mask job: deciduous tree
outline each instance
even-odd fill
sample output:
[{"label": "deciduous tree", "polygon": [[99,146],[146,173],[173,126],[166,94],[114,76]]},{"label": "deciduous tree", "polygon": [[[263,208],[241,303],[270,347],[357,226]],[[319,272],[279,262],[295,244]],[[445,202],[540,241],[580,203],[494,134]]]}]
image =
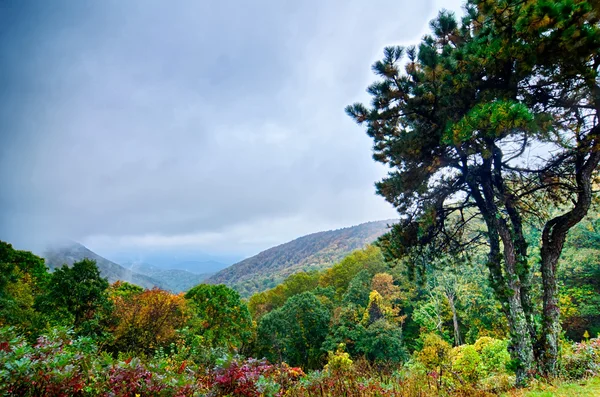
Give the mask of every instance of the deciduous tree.
[{"label": "deciduous tree", "polygon": [[193,310],[192,328],[203,337],[208,346],[221,346],[231,348],[239,348],[251,338],[253,323],[246,303],[242,301],[239,294],[234,290],[222,284],[218,285],[200,284],[187,292],[185,296]]},{"label": "deciduous tree", "polygon": [[150,354],[160,347],[165,347],[176,340],[176,330],[184,326],[187,319],[186,302],[182,295],[175,295],[169,292],[155,288],[151,290],[141,290],[125,282],[112,287],[112,294],[111,298],[114,304],[113,316],[116,322],[113,332],[114,341],[111,346],[115,351],[120,351]]},{"label": "deciduous tree", "polygon": [[56,269],[51,275],[47,293],[39,299],[37,304],[41,310],[60,324],[73,326],[77,332],[85,334],[97,334],[102,332],[101,320],[111,309],[111,304],[108,298],[108,292],[109,282],[101,276],[95,261],[87,258],[74,263],[71,268],[66,265]]}]

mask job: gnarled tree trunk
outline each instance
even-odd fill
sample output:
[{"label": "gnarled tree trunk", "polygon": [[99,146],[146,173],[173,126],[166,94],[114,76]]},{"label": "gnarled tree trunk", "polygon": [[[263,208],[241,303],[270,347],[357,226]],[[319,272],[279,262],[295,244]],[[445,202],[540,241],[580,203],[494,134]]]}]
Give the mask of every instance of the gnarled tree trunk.
[{"label": "gnarled tree trunk", "polygon": [[[600,152],[594,152],[586,160],[583,153],[576,158],[575,171],[575,178],[578,191],[574,206],[571,210],[564,214],[554,218],[547,222],[542,233],[541,262],[541,268],[543,287],[543,316],[542,327],[539,344],[541,348],[540,357],[542,371],[549,376],[556,376],[557,372],[558,348],[560,329],[560,310],[558,304],[556,271],[561,252],[569,230],[583,219],[591,206],[592,198],[592,177],[600,161]],[[600,132],[600,127],[596,126],[591,136],[597,137]]]}]

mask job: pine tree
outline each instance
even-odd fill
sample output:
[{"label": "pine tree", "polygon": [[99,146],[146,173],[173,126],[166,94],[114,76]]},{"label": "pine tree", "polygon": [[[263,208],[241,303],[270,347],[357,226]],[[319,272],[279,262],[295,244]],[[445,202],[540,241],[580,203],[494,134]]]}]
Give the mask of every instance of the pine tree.
[{"label": "pine tree", "polygon": [[[418,47],[389,47],[384,50],[384,59],[373,64],[373,70],[381,78],[367,89],[373,98],[370,107],[355,103],[346,110],[358,123],[367,125],[367,134],[374,139],[374,159],[391,167],[388,176],[376,184],[377,192],[396,207],[404,219],[380,243],[386,255],[396,257],[415,252],[415,247],[459,252],[471,244],[487,244],[490,283],[502,305],[511,333],[511,354],[517,365],[517,382],[523,383],[539,361],[542,372],[555,374],[560,329],[557,290],[556,268],[568,231],[582,219],[589,209],[592,197],[592,184],[600,158],[600,86],[598,75],[600,64],[600,3],[596,0],[468,0],[465,16],[459,23],[451,12],[442,11],[431,24],[432,34],[425,36]],[[529,218],[543,224],[540,267],[542,275],[543,307],[541,330],[536,326],[531,292],[532,270],[528,261],[528,247],[523,230]],[[551,205],[563,211],[557,217],[547,210]],[[473,226],[482,220],[485,227]]]}]

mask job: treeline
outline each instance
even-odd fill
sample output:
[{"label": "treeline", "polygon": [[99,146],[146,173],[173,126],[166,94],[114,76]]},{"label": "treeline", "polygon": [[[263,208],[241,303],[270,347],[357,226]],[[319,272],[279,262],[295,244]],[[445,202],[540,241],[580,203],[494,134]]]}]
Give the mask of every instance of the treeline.
[{"label": "treeline", "polygon": [[[399,360],[420,347],[425,333],[434,332],[453,345],[475,342],[480,336],[505,337],[507,330],[498,302],[489,286],[483,255],[473,252],[469,266],[453,264],[453,258],[438,258],[430,263],[424,272],[415,272],[402,261],[386,262],[378,247],[372,246],[354,252],[330,268],[322,271],[302,272],[290,276],[275,288],[253,295],[248,301],[242,300],[237,292],[222,285],[200,284],[184,294],[174,294],[158,289],[149,290],[124,282],[109,284],[100,275],[93,261],[86,260],[48,272],[43,260],[29,252],[16,250],[3,241],[0,245],[0,325],[15,327],[31,340],[55,326],[71,327],[77,335],[97,337],[106,349],[117,352],[132,351],[150,354],[155,349],[173,342],[177,331],[185,328],[201,337],[207,346],[225,346],[252,354],[307,367],[320,367],[328,350],[332,351],[342,341],[354,358],[362,355],[376,360],[378,350],[386,350],[387,359]],[[596,212],[575,227],[565,246],[559,269],[562,323],[566,338],[580,342],[585,335],[596,336],[600,331],[600,271],[597,259],[600,253],[600,218]],[[388,329],[389,344],[402,339],[402,348],[390,356],[389,349],[379,349],[367,339],[369,334],[385,335]],[[530,230],[530,240],[535,240],[537,231]],[[297,345],[303,339],[308,345]]]},{"label": "treeline", "polygon": [[[276,287],[242,300],[238,292],[223,285],[200,284],[185,293],[175,294],[159,289],[146,289],[124,282],[109,283],[100,276],[96,263],[88,259],[48,272],[43,259],[0,241],[0,395],[41,395],[124,396],[136,389],[141,395],[190,396],[207,394],[250,396],[287,394],[302,396],[329,390],[325,395],[347,395],[352,390],[361,390],[360,395],[429,395],[480,392],[500,392],[514,386],[516,364],[509,354],[510,334],[502,308],[490,286],[485,250],[471,249],[458,256],[422,257],[425,262],[416,267],[405,259],[386,259],[378,245],[387,243],[384,237],[376,244],[352,253],[329,269],[293,274]],[[578,379],[600,373],[600,275],[600,215],[594,212],[574,227],[564,247],[558,270],[560,311],[562,328],[559,375],[569,379]],[[539,285],[539,229],[527,228],[526,234],[532,254],[529,259],[533,272],[532,285]],[[531,291],[537,313],[541,310],[541,286]]]},{"label": "treeline", "polygon": [[[422,349],[424,339],[433,332],[451,345],[473,344],[482,337],[508,339],[508,329],[498,301],[489,285],[489,277],[484,254],[476,251],[469,252],[469,264],[452,257],[439,257],[434,259],[419,273],[402,261],[385,262],[378,247],[370,246],[364,250],[356,251],[331,268],[320,272],[308,272],[295,274],[273,289],[253,295],[249,300],[249,309],[257,324],[257,352],[273,360],[285,360],[296,365],[318,367],[327,351],[334,351],[338,343],[344,343],[351,358],[364,357],[374,362],[400,362],[407,359],[412,352]],[[600,220],[596,212],[574,229],[565,247],[559,268],[561,320],[565,338],[578,342],[600,333],[600,269],[597,258],[600,253]],[[533,245],[539,232],[532,228],[527,234]],[[302,334],[302,325],[310,323],[310,334]],[[308,341],[305,345],[298,345],[294,339]],[[530,260],[535,269],[535,254]],[[303,314],[301,307],[311,307]],[[536,289],[535,295],[539,296],[542,291]],[[533,277],[540,278],[537,270]]]},{"label": "treeline", "polygon": [[154,354],[157,349],[167,347],[184,336],[199,339],[204,347],[222,346],[233,350],[238,349],[252,337],[252,322],[249,311],[236,292],[222,285],[198,285],[184,294],[174,294],[157,288],[149,290],[121,281],[109,285],[108,281],[102,278],[94,261],[85,259],[70,266],[64,266],[49,273],[42,259],[29,252],[16,250],[8,243],[0,242],[0,326],[10,326],[31,341],[35,341],[40,335],[57,327],[71,329],[76,337],[90,337],[105,351],[113,354],[126,353],[145,356]]}]

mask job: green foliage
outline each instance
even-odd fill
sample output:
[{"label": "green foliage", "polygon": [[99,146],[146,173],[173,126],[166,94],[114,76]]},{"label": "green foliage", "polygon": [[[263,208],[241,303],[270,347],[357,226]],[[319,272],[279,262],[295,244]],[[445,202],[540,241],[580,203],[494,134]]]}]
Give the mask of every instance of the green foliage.
[{"label": "green foliage", "polygon": [[224,283],[234,288],[244,297],[275,287],[292,274],[303,272],[321,271],[337,263],[354,251],[362,249],[387,231],[389,221],[376,221],[341,229],[311,234],[262,252],[255,256],[244,260],[219,272],[208,279],[210,283]]},{"label": "green foliage", "polygon": [[281,308],[272,311],[263,316],[260,320],[257,327],[257,350],[260,355],[265,357],[271,361],[283,361],[287,357],[288,331],[289,323]]},{"label": "green foliage", "polygon": [[327,363],[324,368],[324,371],[328,372],[337,373],[344,373],[349,371],[352,367],[353,362],[350,358],[350,355],[345,351],[345,344],[341,343],[337,346],[335,353],[331,351],[328,352],[328,358]]},{"label": "green foliage", "polygon": [[328,310],[315,295],[309,292],[304,292],[289,299],[283,307],[275,310],[264,316],[258,325],[257,338],[262,351],[267,357],[274,358],[278,356],[292,365],[298,365],[309,368],[314,368],[320,364],[322,355],[321,347],[328,333],[331,314]]},{"label": "green foliage", "polygon": [[360,271],[365,270],[372,276],[377,273],[386,271],[388,266],[386,264],[379,248],[371,245],[362,250],[356,250],[329,269],[325,270],[322,274],[319,281],[320,285],[325,286],[332,286],[335,290],[337,298],[341,299],[343,295],[346,291],[351,281]]},{"label": "green foliage", "polygon": [[103,329],[102,322],[111,310],[111,304],[108,298],[108,281],[101,277],[95,261],[86,259],[74,263],[72,267],[64,266],[55,270],[51,276],[47,293],[38,300],[37,304],[43,312],[57,324],[69,326],[73,326],[78,334],[87,335],[94,335],[102,333]]},{"label": "green foliage", "polygon": [[252,335],[253,323],[246,303],[242,301],[237,292],[223,285],[200,284],[186,293],[185,298],[189,301],[194,313],[191,323],[191,328],[201,335],[208,346],[226,346],[232,349],[240,348],[245,343],[249,342]]},{"label": "green foliage", "polygon": [[342,303],[345,305],[354,305],[360,307],[366,308],[369,301],[369,296],[371,289],[371,283],[372,275],[368,271],[363,269],[351,280],[347,289],[342,298]]},{"label": "green foliage", "polygon": [[328,351],[334,351],[340,343],[343,343],[347,352],[353,357],[358,357],[363,354],[363,348],[360,344],[366,337],[366,328],[361,322],[364,309],[354,306],[347,306],[338,309],[330,328],[329,334],[323,344],[323,350]]},{"label": "green foliage", "polygon": [[311,291],[317,287],[320,274],[314,270],[310,272],[300,272],[289,276],[280,284],[273,288],[256,294],[250,297],[248,305],[254,319],[258,320],[263,315],[270,311],[280,307],[284,305],[288,298],[294,295],[307,291]]},{"label": "green foliage", "polygon": [[480,364],[482,375],[485,377],[507,373],[509,364],[511,359],[507,349],[508,349],[508,341],[496,339],[489,337],[483,337],[475,341],[474,348],[479,354],[481,358]]},{"label": "green foliage", "polygon": [[0,326],[11,325],[30,335],[35,335],[46,326],[43,318],[35,308],[35,302],[44,292],[48,282],[49,276],[43,260],[29,252],[14,250],[10,244],[0,241]]},{"label": "green foliage", "polygon": [[481,356],[477,350],[473,345],[463,345],[454,348],[451,353],[452,359],[452,369],[456,371],[463,379],[471,383],[477,383],[480,379],[482,375],[481,366],[482,361]]},{"label": "green foliage", "polygon": [[125,299],[129,299],[142,293],[145,290],[141,287],[127,282],[121,281],[117,281],[111,285],[109,290],[109,294],[111,298],[115,298],[120,297]]},{"label": "green foliage", "polygon": [[559,271],[561,318],[562,324],[568,338],[575,341],[581,341],[583,335],[586,330],[592,335],[597,335],[600,331],[600,268],[597,263],[600,255],[600,245],[596,245],[600,238],[600,219],[597,211],[592,211],[589,217],[575,227],[572,234],[567,241],[561,258]]},{"label": "green foliage", "polygon": [[368,325],[363,337],[356,341],[356,349],[368,359],[377,363],[399,363],[406,360],[408,355],[402,341],[402,333],[400,328],[396,325],[384,319],[379,319]]},{"label": "green foliage", "polygon": [[450,368],[450,355],[451,347],[448,343],[435,333],[429,333],[424,338],[422,350],[417,353],[416,357],[419,362],[424,365],[426,369],[440,373],[445,368]]}]

